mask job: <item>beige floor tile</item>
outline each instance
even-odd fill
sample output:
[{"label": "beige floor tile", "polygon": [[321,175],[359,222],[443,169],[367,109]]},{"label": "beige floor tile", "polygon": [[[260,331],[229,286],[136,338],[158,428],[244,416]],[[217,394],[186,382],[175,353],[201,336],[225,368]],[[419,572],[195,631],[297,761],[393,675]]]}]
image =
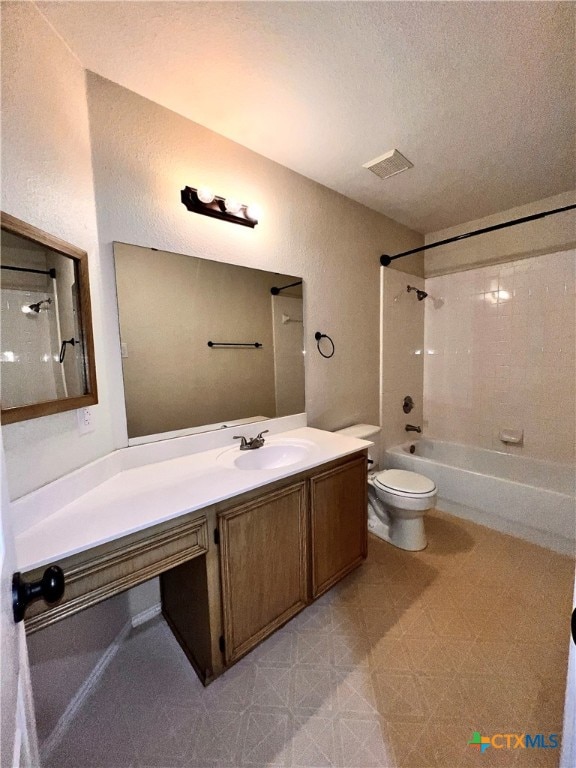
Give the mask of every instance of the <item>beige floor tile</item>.
[{"label": "beige floor tile", "polygon": [[333,663],[334,667],[354,667],[361,668],[368,667],[370,662],[371,648],[368,638],[363,636],[358,637],[352,634],[333,634],[331,638],[332,645]]},{"label": "beige floor tile", "polygon": [[442,675],[418,675],[418,682],[427,703],[428,712],[438,721],[459,721],[465,719],[469,721],[473,714],[470,708],[470,702],[465,685],[460,678]]},{"label": "beige floor tile", "polygon": [[370,651],[370,667],[373,672],[398,672],[411,673],[413,669],[409,652],[409,647],[402,635],[385,635],[372,643]]},{"label": "beige floor tile", "polygon": [[[466,674],[471,675],[503,676],[512,676],[509,672],[508,658],[512,647],[511,644],[501,640],[486,640],[478,638],[469,644],[461,671]],[[526,673],[523,673],[519,676],[524,677]]]},{"label": "beige floor tile", "polygon": [[292,738],[292,767],[297,768],[309,768],[314,765],[320,768],[334,768],[341,764],[338,734],[336,726],[333,719],[316,717],[308,718],[295,718],[294,734]]},{"label": "beige floor tile", "polygon": [[381,717],[381,726],[384,740],[387,746],[389,754],[393,757],[396,768],[403,768],[407,763],[407,758],[414,748],[419,739],[426,730],[427,724],[426,719],[420,722],[396,720],[391,721]]},{"label": "beige floor tile", "polygon": [[133,632],[59,745],[45,762],[47,768],[262,768],[356,768],[557,768],[559,750],[531,749],[479,751],[468,744],[475,730],[489,736],[498,733],[561,733],[574,563],[568,558],[437,511],[426,521],[430,545],[421,553],[405,553],[370,535],[368,561],[204,690],[166,625],[159,619]]},{"label": "beige floor tile", "polygon": [[421,721],[426,720],[429,714],[428,703],[416,675],[412,674],[377,672],[373,676],[377,705],[380,716],[389,721]]},{"label": "beige floor tile", "polygon": [[437,636],[451,639],[470,640],[474,638],[474,632],[468,621],[460,610],[449,608],[429,610],[428,613]]},{"label": "beige floor tile", "polygon": [[438,634],[432,619],[431,612],[410,605],[402,615],[400,621],[401,630],[404,636],[430,640],[438,638]]},{"label": "beige floor tile", "polygon": [[403,641],[408,651],[412,671],[418,674],[453,676],[463,668],[469,655],[471,641],[448,638],[438,638],[432,641],[426,639],[410,637],[404,637]]},{"label": "beige floor tile", "polygon": [[384,609],[367,608],[362,610],[363,621],[366,631],[366,635],[372,644],[386,637],[398,637],[402,635],[403,631],[401,625],[402,614],[400,610],[389,606]]},{"label": "beige floor tile", "polygon": [[371,673],[361,668],[337,672],[337,704],[339,713],[350,714],[356,714],[362,716],[377,716],[377,705]]},{"label": "beige floor tile", "polygon": [[378,718],[362,719],[354,719],[343,717],[339,717],[336,723],[340,740],[340,746],[342,757],[342,765],[348,768],[384,768],[391,764],[392,756],[387,752]]},{"label": "beige floor tile", "polygon": [[[275,713],[249,712],[246,727],[243,736],[243,746],[241,756],[241,765],[280,767],[292,765],[290,731],[289,733],[290,718],[287,713]],[[204,759],[209,759],[207,754]]]}]

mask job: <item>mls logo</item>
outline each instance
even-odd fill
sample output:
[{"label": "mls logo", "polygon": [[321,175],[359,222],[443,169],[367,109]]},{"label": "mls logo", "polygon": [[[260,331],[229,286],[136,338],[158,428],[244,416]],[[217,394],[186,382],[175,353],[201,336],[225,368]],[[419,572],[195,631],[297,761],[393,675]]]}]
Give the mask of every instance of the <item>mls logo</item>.
[{"label": "mls logo", "polygon": [[474,732],[473,735],[472,740],[467,743],[474,748],[478,749],[482,754],[491,746],[491,742],[490,737],[482,737],[479,732]]}]

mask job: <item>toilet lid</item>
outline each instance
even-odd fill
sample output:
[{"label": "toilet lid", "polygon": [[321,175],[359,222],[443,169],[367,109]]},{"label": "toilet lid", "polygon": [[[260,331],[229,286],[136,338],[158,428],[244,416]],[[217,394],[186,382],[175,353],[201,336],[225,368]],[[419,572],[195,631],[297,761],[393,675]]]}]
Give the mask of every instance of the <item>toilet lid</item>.
[{"label": "toilet lid", "polygon": [[374,478],[374,483],[383,489],[391,491],[416,495],[424,495],[436,492],[436,484],[430,479],[417,473],[409,471],[394,469],[390,469],[378,473]]}]

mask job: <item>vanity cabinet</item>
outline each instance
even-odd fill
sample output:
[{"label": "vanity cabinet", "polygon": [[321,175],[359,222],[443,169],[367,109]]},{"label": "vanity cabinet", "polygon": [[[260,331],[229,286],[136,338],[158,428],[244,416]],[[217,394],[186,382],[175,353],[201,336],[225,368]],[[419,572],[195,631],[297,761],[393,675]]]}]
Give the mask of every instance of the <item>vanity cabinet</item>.
[{"label": "vanity cabinet", "polygon": [[367,492],[366,485],[367,459],[364,453],[344,458],[276,483],[270,488],[253,491],[239,505],[236,499],[217,506],[219,528],[223,632],[221,645],[225,667],[235,662],[361,563],[367,553]]},{"label": "vanity cabinet", "polygon": [[[66,579],[64,598],[52,605],[37,600],[29,606],[25,620],[27,633],[35,632],[158,575],[161,580],[162,614],[205,686],[361,563],[367,551],[367,452],[362,450],[138,531],[58,560]],[[38,581],[45,567],[23,572],[26,581]]]},{"label": "vanity cabinet", "polygon": [[231,664],[301,610],[308,603],[308,567],[306,483],[302,481],[270,493],[265,493],[256,499],[234,507],[220,514],[219,523],[222,602],[224,633],[224,660],[226,665]]},{"label": "vanity cabinet", "polygon": [[366,459],[362,457],[320,473],[310,478],[310,514],[312,561],[312,599],[318,597],[361,563],[367,554],[367,504]]}]

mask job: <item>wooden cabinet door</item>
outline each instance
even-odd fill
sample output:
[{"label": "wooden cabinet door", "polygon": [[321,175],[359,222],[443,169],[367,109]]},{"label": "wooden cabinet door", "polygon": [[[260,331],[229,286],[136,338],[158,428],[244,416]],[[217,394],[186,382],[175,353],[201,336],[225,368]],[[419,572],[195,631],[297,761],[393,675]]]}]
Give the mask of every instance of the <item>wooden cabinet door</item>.
[{"label": "wooden cabinet door", "polygon": [[363,457],[317,475],[311,479],[311,539],[312,561],[312,597],[316,598],[361,563],[367,554],[367,459]]},{"label": "wooden cabinet door", "polygon": [[226,511],[219,518],[221,553],[221,571],[225,650],[225,664],[231,664],[303,608],[307,602],[308,563],[307,536],[306,482],[299,482]]}]

